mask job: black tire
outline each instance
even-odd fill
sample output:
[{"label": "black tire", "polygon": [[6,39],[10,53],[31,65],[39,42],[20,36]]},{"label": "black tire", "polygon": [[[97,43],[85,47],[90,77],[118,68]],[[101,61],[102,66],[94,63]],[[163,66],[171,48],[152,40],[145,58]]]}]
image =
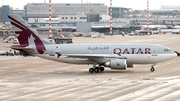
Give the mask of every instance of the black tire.
[{"label": "black tire", "polygon": [[92,69],[91,67],[89,70],[90,73],[93,73],[94,71],[93,67]]},{"label": "black tire", "polygon": [[149,70],[152,72],[156,71],[155,70],[153,67]]},{"label": "black tire", "polygon": [[104,67],[100,67],[99,69],[101,72],[104,71]]},{"label": "black tire", "polygon": [[98,73],[99,72],[99,68],[97,66],[94,70],[95,73]]}]

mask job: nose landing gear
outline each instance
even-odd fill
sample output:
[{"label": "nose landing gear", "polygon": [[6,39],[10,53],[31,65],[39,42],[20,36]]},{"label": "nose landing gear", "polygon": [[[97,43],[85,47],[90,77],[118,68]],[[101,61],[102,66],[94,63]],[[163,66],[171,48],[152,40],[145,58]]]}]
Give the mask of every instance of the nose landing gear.
[{"label": "nose landing gear", "polygon": [[152,64],[150,70],[152,72],[156,71],[155,70],[154,66],[157,64]]}]

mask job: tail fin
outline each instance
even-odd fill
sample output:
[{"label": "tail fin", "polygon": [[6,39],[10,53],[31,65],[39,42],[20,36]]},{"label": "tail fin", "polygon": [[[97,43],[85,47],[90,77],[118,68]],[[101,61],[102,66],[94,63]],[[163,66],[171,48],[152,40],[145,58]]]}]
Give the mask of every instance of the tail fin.
[{"label": "tail fin", "polygon": [[171,21],[171,25],[174,26],[176,25],[174,21],[172,19]]},{"label": "tail fin", "polygon": [[41,54],[43,54],[46,49],[44,45],[45,44],[49,44],[49,43],[45,41],[38,36],[37,31],[36,31],[30,27],[31,26],[27,24],[27,23],[23,18],[16,14],[12,14],[8,15],[9,18],[11,23],[13,26],[13,28],[17,37],[21,47],[24,47],[31,46],[31,44],[35,44],[37,51]]},{"label": "tail fin", "polygon": [[135,21],[136,26],[137,25],[141,25],[141,24],[137,18]]}]

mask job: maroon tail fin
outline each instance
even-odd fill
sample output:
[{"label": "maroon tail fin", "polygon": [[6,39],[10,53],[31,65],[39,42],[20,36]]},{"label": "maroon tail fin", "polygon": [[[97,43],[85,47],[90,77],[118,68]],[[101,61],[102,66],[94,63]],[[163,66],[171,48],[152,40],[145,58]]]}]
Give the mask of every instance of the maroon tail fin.
[{"label": "maroon tail fin", "polygon": [[20,46],[24,47],[29,46],[32,44],[35,44],[37,51],[41,54],[43,54],[46,49],[44,44],[48,44],[49,43],[43,40],[38,36],[37,31],[36,31],[30,27],[24,19],[18,15],[16,14],[12,14],[7,16],[9,17],[11,23],[13,26],[13,28],[20,44]]}]

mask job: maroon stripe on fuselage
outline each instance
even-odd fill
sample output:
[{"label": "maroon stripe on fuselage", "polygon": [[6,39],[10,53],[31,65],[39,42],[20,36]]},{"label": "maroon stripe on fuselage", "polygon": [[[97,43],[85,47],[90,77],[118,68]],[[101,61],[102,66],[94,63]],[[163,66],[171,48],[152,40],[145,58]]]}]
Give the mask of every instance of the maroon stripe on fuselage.
[{"label": "maroon stripe on fuselage", "polygon": [[[16,34],[19,34],[18,39],[20,43],[20,45],[27,46],[29,45],[28,39],[32,36],[31,35],[36,39],[34,40],[37,51],[41,54],[43,54],[46,49],[43,43],[38,36],[34,33],[28,28],[15,19],[10,16],[7,16],[12,20],[11,23],[12,24],[17,27],[21,29],[23,31],[15,31]],[[13,21],[15,22],[12,22]]]}]

